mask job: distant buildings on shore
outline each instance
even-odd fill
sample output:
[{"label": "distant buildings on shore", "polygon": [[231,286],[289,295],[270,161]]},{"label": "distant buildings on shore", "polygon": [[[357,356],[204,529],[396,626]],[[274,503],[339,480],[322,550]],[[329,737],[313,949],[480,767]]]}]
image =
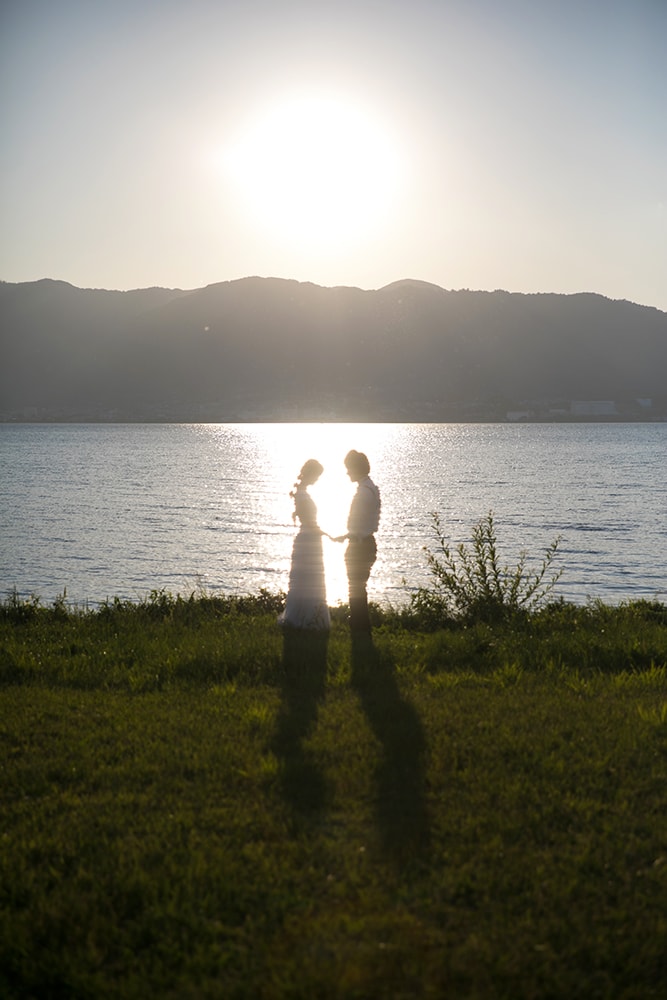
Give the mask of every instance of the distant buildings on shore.
[{"label": "distant buildings on shore", "polygon": [[665,414],[658,414],[653,405],[653,400],[649,398],[635,398],[621,402],[600,399],[562,401],[551,403],[547,401],[533,402],[506,412],[505,418],[507,422],[582,421],[608,420],[613,421],[664,421]]}]

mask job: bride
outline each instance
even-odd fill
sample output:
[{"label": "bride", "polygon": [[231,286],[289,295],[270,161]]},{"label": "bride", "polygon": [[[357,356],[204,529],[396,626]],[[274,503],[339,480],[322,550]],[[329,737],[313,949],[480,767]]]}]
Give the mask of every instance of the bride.
[{"label": "bride", "polygon": [[294,489],[290,494],[294,501],[293,519],[300,522],[300,529],[294,540],[286,606],[278,620],[280,625],[293,628],[325,631],[330,628],[330,615],[327,603],[322,548],[322,532],[317,522],[317,508],[307,488],[317,482],[323,471],[322,465],[315,459],[309,459],[303,466],[297,478]]}]

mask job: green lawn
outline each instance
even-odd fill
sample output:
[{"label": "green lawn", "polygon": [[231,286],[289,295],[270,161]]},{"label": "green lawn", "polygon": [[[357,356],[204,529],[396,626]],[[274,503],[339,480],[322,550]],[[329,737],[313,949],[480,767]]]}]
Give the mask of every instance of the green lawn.
[{"label": "green lawn", "polygon": [[511,625],[420,631],[408,621],[377,611],[373,641],[353,643],[339,614],[329,639],[281,637],[269,605],[176,601],[157,595],[140,609],[118,604],[90,614],[13,606],[0,622],[0,993],[3,997],[332,998],[663,998],[667,979],[667,612],[656,604],[617,609],[555,607]]}]

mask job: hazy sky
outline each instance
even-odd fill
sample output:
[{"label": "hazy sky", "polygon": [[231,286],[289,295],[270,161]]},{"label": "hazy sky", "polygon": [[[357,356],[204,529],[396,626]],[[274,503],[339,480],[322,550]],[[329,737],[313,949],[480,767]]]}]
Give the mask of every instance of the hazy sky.
[{"label": "hazy sky", "polygon": [[80,286],[126,289],[156,285],[185,288],[251,275],[277,276],[322,284],[375,288],[408,276],[451,288],[565,292],[590,291],[667,309],[667,0],[227,0],[4,0],[0,7],[0,62],[2,159],[0,279],[11,282],[56,277]]}]

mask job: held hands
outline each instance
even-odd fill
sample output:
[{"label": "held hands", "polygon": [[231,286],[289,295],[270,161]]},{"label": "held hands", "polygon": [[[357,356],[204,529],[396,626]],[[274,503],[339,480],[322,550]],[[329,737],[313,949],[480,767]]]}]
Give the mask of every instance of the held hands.
[{"label": "held hands", "polygon": [[348,537],[347,535],[333,536],[327,533],[324,533],[331,541],[340,543],[345,541]]}]

